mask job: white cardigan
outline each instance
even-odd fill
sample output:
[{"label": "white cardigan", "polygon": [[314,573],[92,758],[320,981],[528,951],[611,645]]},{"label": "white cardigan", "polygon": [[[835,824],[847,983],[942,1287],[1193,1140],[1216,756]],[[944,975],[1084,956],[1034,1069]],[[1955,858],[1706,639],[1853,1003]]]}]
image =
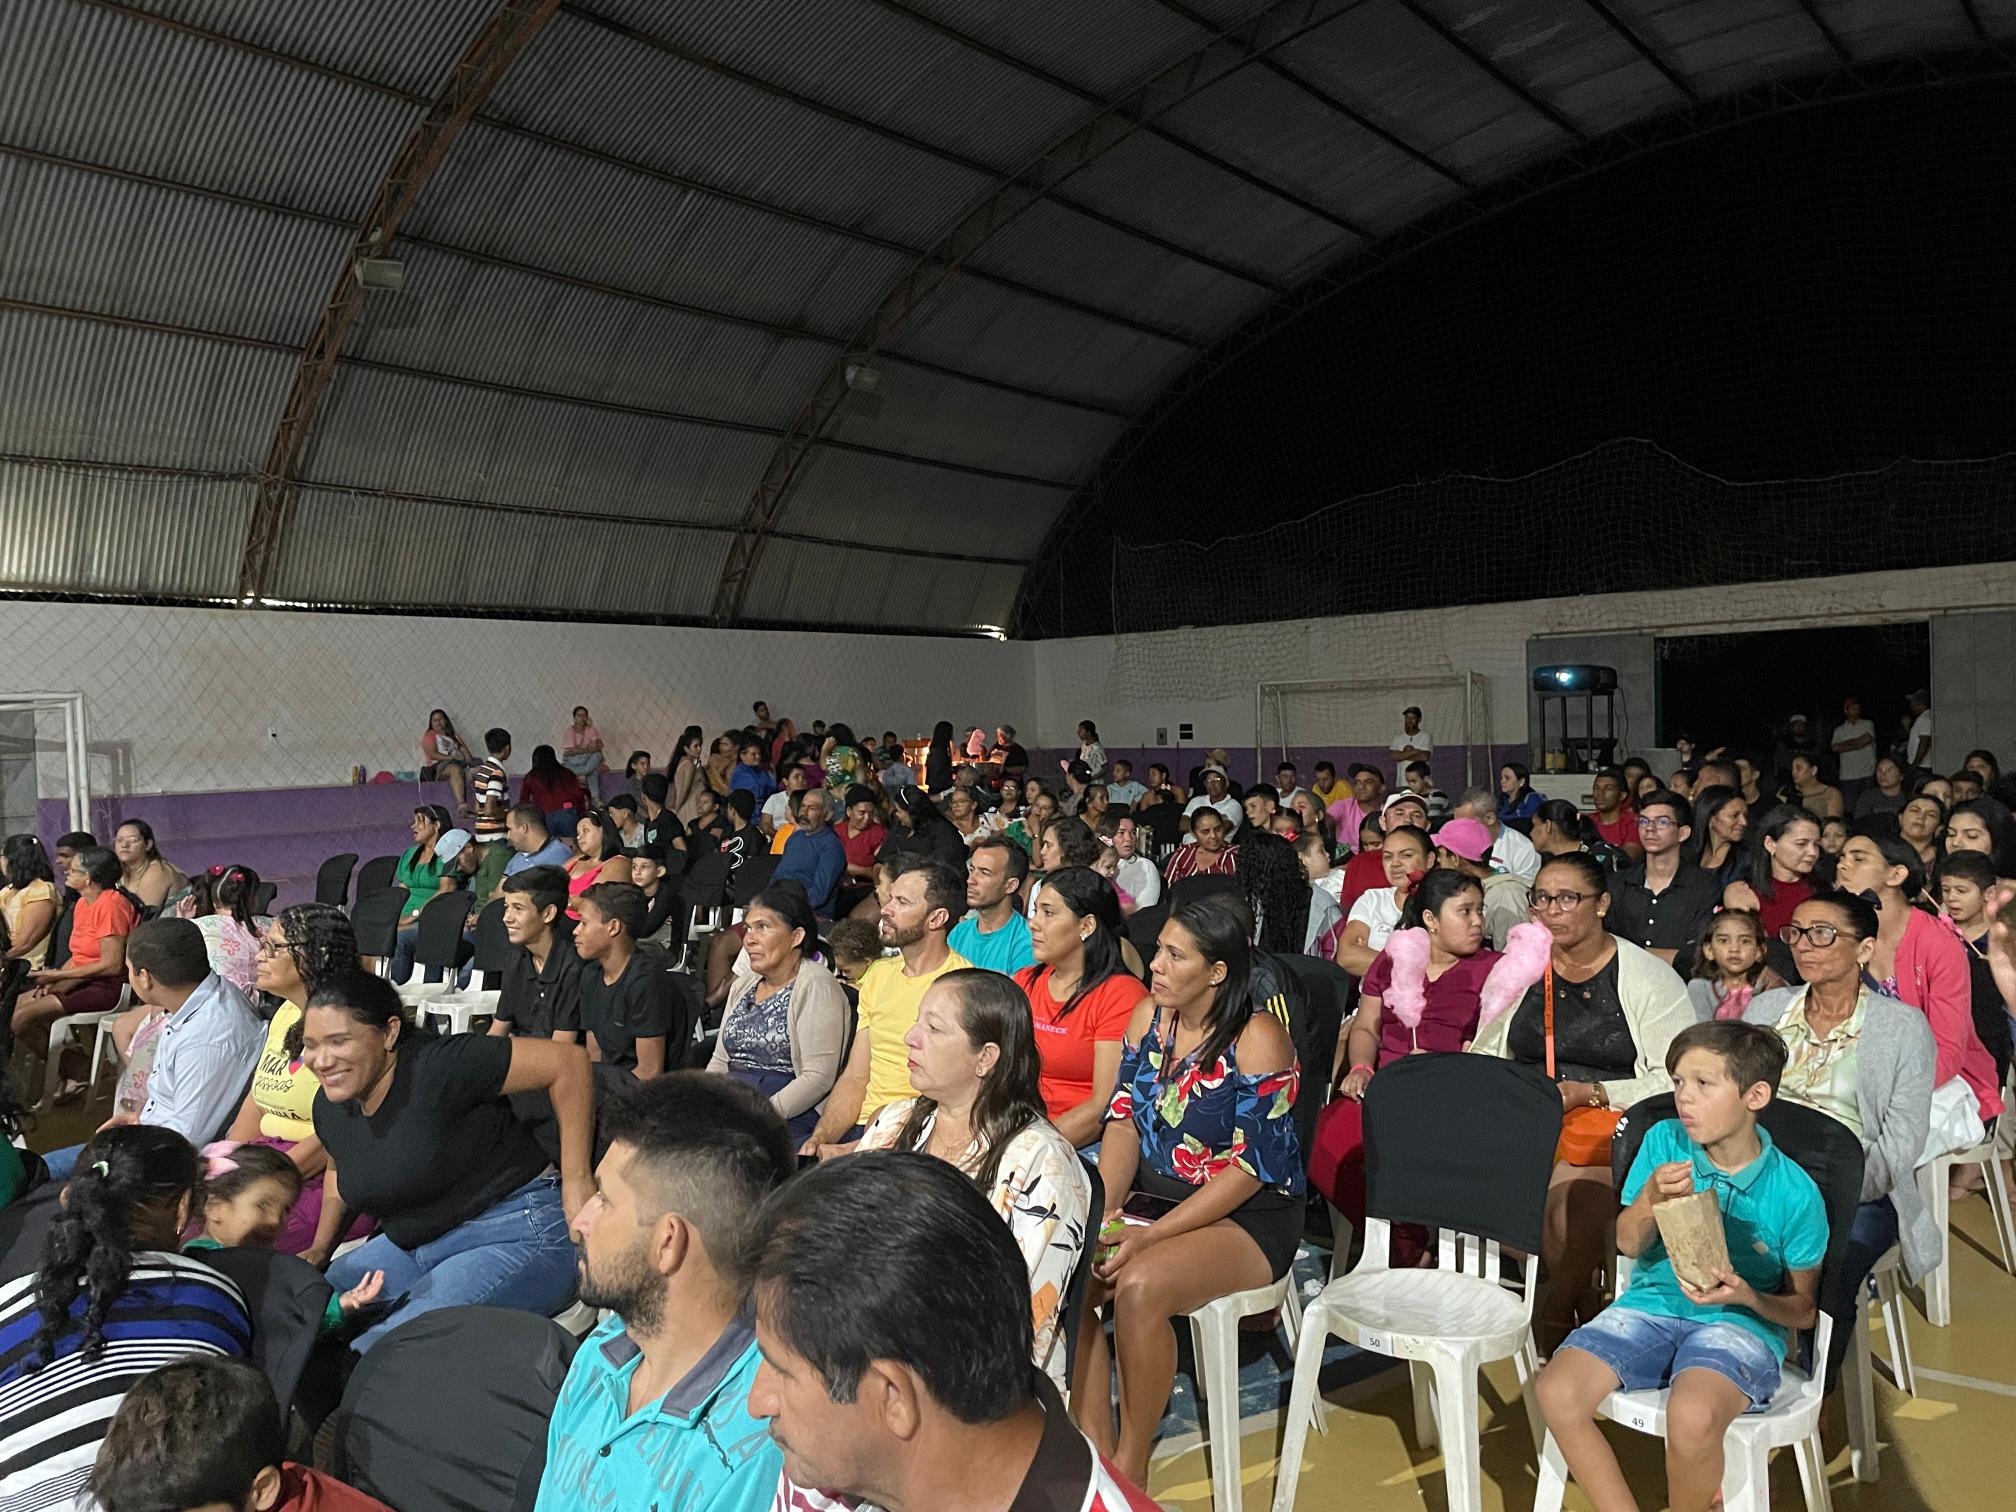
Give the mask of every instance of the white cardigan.
[{"label": "white cardigan", "polygon": [[[1634,1076],[1603,1083],[1611,1107],[1622,1112],[1641,1099],[1674,1090],[1672,1080],[1665,1068],[1666,1052],[1673,1038],[1696,1022],[1696,1014],[1683,981],[1666,962],[1624,939],[1613,937],[1617,952],[1619,998],[1635,1047]],[[1507,1037],[1518,1008],[1517,1004],[1482,1030],[1470,1048],[1472,1052],[1508,1058]]]}]

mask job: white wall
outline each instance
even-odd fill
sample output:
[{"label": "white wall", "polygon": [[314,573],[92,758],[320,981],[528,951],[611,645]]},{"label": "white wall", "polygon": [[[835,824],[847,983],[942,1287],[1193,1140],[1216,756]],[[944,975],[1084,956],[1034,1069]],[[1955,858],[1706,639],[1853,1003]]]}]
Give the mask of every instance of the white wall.
[{"label": "white wall", "polygon": [[[1035,727],[1030,646],[989,640],[363,615],[0,601],[0,693],[79,690],[86,695],[96,793],[192,792],[341,784],[357,763],[373,771],[413,769],[430,708],[444,706],[473,747],[492,724],[510,728],[517,743],[512,768],[522,771],[534,744],[558,741],[575,703],[587,703],[617,765],[632,747],[649,749],[662,763],[682,727],[697,722],[710,734],[748,720],[751,699],[765,697],[777,716],[848,721],[864,734],[892,727],[908,739],[940,717]],[[45,765],[44,797],[62,792]]]},{"label": "white wall", "polygon": [[[1192,745],[1252,748],[1255,688],[1259,681],[1296,678],[1391,679],[1401,691],[1411,676],[1474,671],[1490,678],[1495,742],[1515,745],[1528,739],[1528,638],[1641,631],[1665,635],[1920,619],[1948,613],[2016,605],[2016,564],[1997,563],[1671,591],[1549,598],[1497,604],[1134,635],[1039,642],[1035,647],[1035,699],[1042,712],[1038,741],[1053,747],[1075,742],[1075,721],[1094,716],[1106,743],[1126,748],[1154,745],[1156,728],[1194,724]],[[1627,688],[1627,703],[1648,737],[1653,689]],[[1965,695],[1933,683],[1934,704]],[[1366,735],[1382,744],[1390,731],[1376,728]]]}]

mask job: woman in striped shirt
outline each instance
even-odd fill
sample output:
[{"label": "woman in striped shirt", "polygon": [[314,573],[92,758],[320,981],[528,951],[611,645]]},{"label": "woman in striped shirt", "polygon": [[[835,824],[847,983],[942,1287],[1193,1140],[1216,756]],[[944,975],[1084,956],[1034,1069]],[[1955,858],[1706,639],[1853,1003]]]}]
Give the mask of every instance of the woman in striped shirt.
[{"label": "woman in striped shirt", "polygon": [[251,1350],[251,1325],[242,1296],[232,1281],[178,1251],[178,1237],[189,1220],[200,1170],[198,1153],[178,1133],[158,1126],[128,1125],[102,1130],[87,1146],[67,1187],[63,1208],[50,1226],[38,1272],[0,1287],[0,1505],[12,1512],[88,1506],[84,1488],[101,1442],[128,1388],[157,1366],[195,1356],[245,1357]]}]

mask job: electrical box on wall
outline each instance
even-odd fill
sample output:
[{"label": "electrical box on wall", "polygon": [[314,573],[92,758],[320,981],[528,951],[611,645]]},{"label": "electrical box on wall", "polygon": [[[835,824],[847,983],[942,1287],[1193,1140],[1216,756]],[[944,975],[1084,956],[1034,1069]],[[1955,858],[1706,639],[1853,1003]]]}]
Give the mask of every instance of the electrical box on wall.
[{"label": "electrical box on wall", "polygon": [[1178,741],[1189,741],[1195,738],[1192,723],[1181,723],[1178,728]]},{"label": "electrical box on wall", "polygon": [[1155,742],[1157,746],[1166,746],[1168,743],[1168,734],[1167,727],[1157,727],[1155,733]]}]

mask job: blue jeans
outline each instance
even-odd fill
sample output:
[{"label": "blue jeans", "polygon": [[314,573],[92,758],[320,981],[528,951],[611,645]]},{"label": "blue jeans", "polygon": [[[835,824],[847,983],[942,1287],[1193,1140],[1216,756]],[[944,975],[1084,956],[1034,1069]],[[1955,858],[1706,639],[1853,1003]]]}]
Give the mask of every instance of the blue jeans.
[{"label": "blue jeans", "polygon": [[1589,1353],[1611,1369],[1625,1391],[1644,1391],[1667,1387],[1686,1369],[1705,1369],[1724,1377],[1745,1392],[1754,1410],[1767,1406],[1782,1382],[1778,1352],[1758,1335],[1733,1322],[1654,1314],[1615,1304],[1569,1334],[1561,1346]]},{"label": "blue jeans", "polygon": [[1836,1385],[1859,1311],[1867,1306],[1867,1286],[1876,1261],[1899,1241],[1899,1220],[1890,1198],[1886,1197],[1858,1204],[1850,1234],[1836,1277],[1831,1278],[1819,1302],[1833,1319],[1833,1337],[1828,1360],[1828,1390]]},{"label": "blue jeans", "polygon": [[[393,952],[389,960],[388,976],[395,984],[404,985],[410,978],[416,963],[415,956],[417,948],[417,926],[397,931]],[[428,966],[424,979],[428,984],[442,981],[444,973],[442,967]]]},{"label": "blue jeans", "polygon": [[426,1312],[461,1305],[489,1305],[552,1316],[565,1308],[574,1296],[577,1278],[576,1255],[562,1206],[559,1176],[547,1173],[440,1237],[408,1252],[380,1233],[330,1264],[326,1277],[339,1295],[357,1285],[373,1270],[384,1271],[383,1298],[390,1302],[376,1322],[354,1341],[351,1348],[364,1353],[390,1330]]},{"label": "blue jeans", "polygon": [[73,1172],[86,1146],[82,1143],[50,1152],[44,1156],[51,1183],[58,1184],[66,1181]]}]

